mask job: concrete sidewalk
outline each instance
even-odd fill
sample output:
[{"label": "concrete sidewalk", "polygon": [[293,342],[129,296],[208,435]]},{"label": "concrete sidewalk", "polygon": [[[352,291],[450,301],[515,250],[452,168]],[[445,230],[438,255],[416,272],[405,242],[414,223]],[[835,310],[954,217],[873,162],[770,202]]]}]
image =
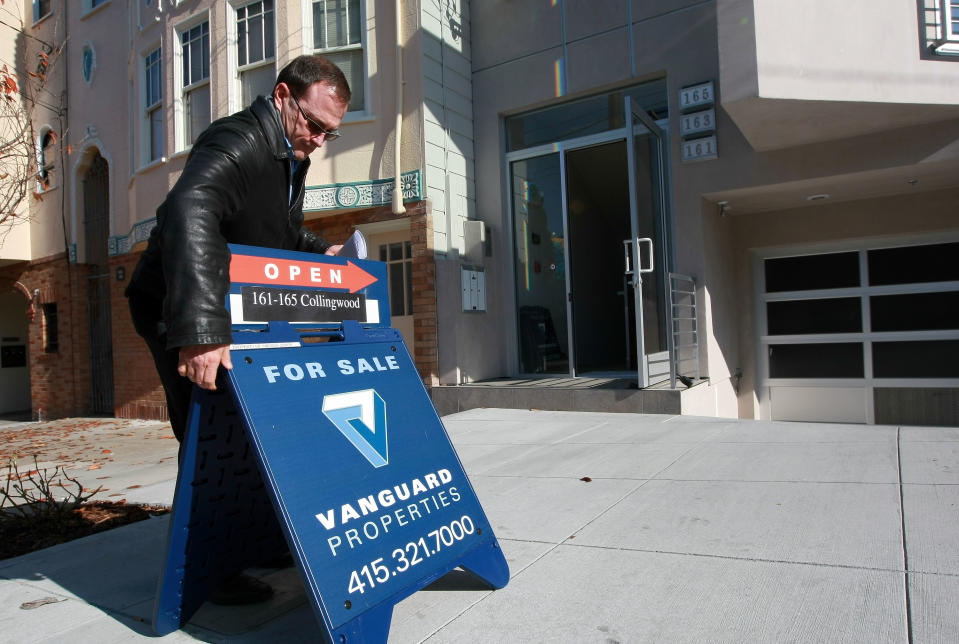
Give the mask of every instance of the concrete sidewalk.
[{"label": "concrete sidewalk", "polygon": [[[959,626],[959,429],[760,422],[674,416],[478,409],[444,417],[445,424],[510,563],[512,578],[507,588],[489,593],[453,574],[398,604],[393,617],[390,642],[958,642]],[[159,517],[0,563],[0,618],[4,642],[125,642],[150,638],[153,600],[169,519]],[[279,590],[274,601],[254,609],[204,606],[184,629],[162,639],[170,641],[247,642],[318,641],[318,630],[295,569],[258,571]],[[91,426],[120,422],[131,451],[108,446],[114,460],[82,474],[83,483],[107,480],[129,500],[171,503],[177,444],[163,438],[164,426],[108,419]],[[89,430],[84,436],[104,436],[122,444],[109,430]],[[17,431],[17,424],[0,425],[0,431]],[[24,423],[18,427],[28,433],[38,426]]]}]

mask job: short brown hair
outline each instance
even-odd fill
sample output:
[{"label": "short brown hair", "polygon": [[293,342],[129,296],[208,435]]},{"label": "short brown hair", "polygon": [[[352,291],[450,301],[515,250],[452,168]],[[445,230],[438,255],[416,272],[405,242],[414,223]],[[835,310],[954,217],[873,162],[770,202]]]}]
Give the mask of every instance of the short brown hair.
[{"label": "short brown hair", "polygon": [[294,59],[281,70],[277,78],[274,88],[281,83],[285,83],[296,96],[302,96],[309,86],[317,82],[324,82],[333,87],[336,97],[344,103],[349,103],[352,94],[347,79],[339,67],[327,58],[317,55],[301,55]]}]

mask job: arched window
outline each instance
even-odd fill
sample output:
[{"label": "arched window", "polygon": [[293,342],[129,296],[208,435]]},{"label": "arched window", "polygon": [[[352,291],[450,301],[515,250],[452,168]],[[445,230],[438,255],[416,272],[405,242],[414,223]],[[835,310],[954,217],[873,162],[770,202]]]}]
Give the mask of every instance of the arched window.
[{"label": "arched window", "polygon": [[44,192],[55,187],[54,177],[55,163],[55,151],[56,135],[54,131],[48,128],[46,128],[41,131],[38,148],[38,157],[37,162],[38,192]]}]

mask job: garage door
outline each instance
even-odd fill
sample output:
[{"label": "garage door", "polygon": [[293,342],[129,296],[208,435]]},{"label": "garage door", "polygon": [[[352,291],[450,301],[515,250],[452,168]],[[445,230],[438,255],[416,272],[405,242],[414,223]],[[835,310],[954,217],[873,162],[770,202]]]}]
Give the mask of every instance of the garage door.
[{"label": "garage door", "polygon": [[821,253],[769,254],[758,258],[761,398],[765,417],[786,420],[808,420],[897,424],[959,425],[959,241],[937,243],[882,245]]}]

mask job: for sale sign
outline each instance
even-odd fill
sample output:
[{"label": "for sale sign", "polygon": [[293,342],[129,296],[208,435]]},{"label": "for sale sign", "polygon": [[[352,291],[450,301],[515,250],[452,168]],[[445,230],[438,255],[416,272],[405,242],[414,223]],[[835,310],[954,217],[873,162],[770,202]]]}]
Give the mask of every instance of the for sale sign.
[{"label": "for sale sign", "polygon": [[[196,389],[183,448],[164,569],[160,580],[153,628],[161,635],[181,627],[223,578],[265,559],[284,539],[301,572],[326,642],[386,642],[393,605],[455,568],[468,569],[494,589],[504,586],[510,577],[505,557],[399,333],[388,326],[389,316],[385,267],[380,263],[232,246],[231,286],[228,304],[234,317],[232,367],[214,393]],[[319,331],[293,327],[291,323],[336,325]],[[325,342],[309,341],[315,335],[327,335]]]}]

